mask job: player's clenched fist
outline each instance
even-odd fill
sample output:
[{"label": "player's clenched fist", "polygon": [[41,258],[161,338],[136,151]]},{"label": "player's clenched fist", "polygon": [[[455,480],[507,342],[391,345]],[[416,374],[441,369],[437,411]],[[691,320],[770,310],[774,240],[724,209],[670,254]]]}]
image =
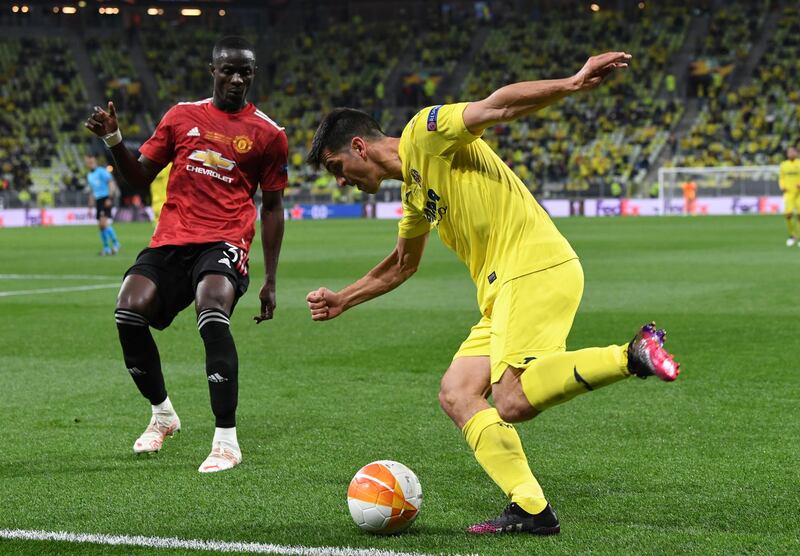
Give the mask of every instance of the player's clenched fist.
[{"label": "player's clenched fist", "polygon": [[318,321],[329,320],[338,316],[343,312],[342,296],[324,287],[309,293],[306,298],[311,314],[312,320]]}]

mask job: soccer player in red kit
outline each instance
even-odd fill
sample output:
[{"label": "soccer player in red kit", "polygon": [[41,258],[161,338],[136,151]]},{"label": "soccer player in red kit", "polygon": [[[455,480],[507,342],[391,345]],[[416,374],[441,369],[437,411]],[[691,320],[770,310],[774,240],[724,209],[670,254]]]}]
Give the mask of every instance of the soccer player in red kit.
[{"label": "soccer player in red kit", "polygon": [[236,433],[235,413],[238,399],[238,356],[228,323],[237,301],[248,288],[248,254],[255,231],[256,209],[253,197],[260,185],[263,194],[261,239],[265,263],[265,280],[260,292],[261,310],[255,322],[271,319],[275,306],[276,271],[284,227],[282,196],[287,183],[288,146],[285,131],[245,98],[256,70],[254,48],[243,38],[227,37],[214,44],[210,69],[214,84],[212,99],[174,105],[163,117],[152,137],[141,146],[138,160],[123,144],[112,102],[106,111],[97,106],[84,125],[103,139],[111,151],[118,168],[129,184],[145,190],[163,167],[172,162],[165,203],[153,239],[126,274],[118,296],[115,314],[125,364],[141,393],[152,404],[152,416],[146,431],[133,443],[135,453],[158,452],[165,438],[180,430],[181,423],[167,395],[158,351],[149,328],[165,329],[179,312],[194,301],[199,332],[205,345],[207,378],[216,426],[210,454],[199,468],[199,472],[214,472],[232,468],[243,460]]}]

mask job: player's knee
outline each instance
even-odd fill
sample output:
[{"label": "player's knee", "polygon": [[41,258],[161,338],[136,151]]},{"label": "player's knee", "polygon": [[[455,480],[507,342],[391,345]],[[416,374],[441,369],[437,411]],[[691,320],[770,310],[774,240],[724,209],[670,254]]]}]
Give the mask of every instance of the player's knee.
[{"label": "player's knee", "polygon": [[134,312],[142,315],[146,315],[150,313],[150,305],[152,300],[146,295],[140,292],[137,292],[121,290],[117,298],[116,309],[121,309]]},{"label": "player's knee", "polygon": [[122,309],[134,312],[149,318],[157,312],[159,303],[156,285],[152,280],[144,276],[136,274],[130,274],[125,279],[117,296],[116,309]]},{"label": "player's knee", "polygon": [[464,406],[468,404],[471,397],[471,393],[467,385],[453,377],[446,372],[440,383],[439,398],[439,402],[440,406],[445,413],[452,418],[456,418],[461,412]]},{"label": "player's knee", "polygon": [[207,298],[202,300],[198,300],[196,306],[196,312],[199,324],[204,314],[215,314],[224,315],[225,318],[229,320],[230,316],[226,303],[222,300],[212,299]]},{"label": "player's knee", "polygon": [[495,406],[501,418],[508,423],[513,423],[525,421],[534,417],[537,413],[527,400],[523,395],[508,394],[495,392],[493,395]]},{"label": "player's knee", "polygon": [[450,382],[445,375],[440,382],[439,399],[439,405],[446,414],[451,415],[453,412],[458,401],[455,389],[451,387]]},{"label": "player's knee", "polygon": [[235,295],[232,286],[225,276],[215,277],[214,282],[203,280],[197,290],[196,295],[196,310],[198,315],[205,311],[211,310],[221,311],[227,314],[231,313],[231,309]]}]

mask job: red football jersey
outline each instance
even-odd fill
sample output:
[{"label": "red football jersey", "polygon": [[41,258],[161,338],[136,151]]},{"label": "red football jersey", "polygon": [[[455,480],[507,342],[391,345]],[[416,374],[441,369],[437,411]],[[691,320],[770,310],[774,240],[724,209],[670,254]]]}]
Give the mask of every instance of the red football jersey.
[{"label": "red football jersey", "polygon": [[173,162],[167,187],[167,194],[150,247],[207,243],[225,241],[248,251],[255,232],[256,209],[253,197],[259,186],[265,191],[278,191],[287,187],[288,144],[286,135],[282,128],[250,103],[237,113],[228,113],[215,108],[211,98],[196,102],[178,103],[165,114],[154,133],[140,148],[141,154],[160,165]]}]

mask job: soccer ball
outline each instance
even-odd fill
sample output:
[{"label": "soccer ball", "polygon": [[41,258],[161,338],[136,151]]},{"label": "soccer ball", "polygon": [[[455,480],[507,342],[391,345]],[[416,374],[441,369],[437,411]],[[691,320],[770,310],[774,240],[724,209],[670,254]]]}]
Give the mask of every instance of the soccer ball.
[{"label": "soccer ball", "polygon": [[362,467],[355,475],[349,484],[347,496],[350,514],[357,525],[363,530],[378,534],[392,534],[401,532],[408,528],[417,517],[422,501],[422,490],[419,480],[409,468],[398,462],[386,460],[379,460]]}]

